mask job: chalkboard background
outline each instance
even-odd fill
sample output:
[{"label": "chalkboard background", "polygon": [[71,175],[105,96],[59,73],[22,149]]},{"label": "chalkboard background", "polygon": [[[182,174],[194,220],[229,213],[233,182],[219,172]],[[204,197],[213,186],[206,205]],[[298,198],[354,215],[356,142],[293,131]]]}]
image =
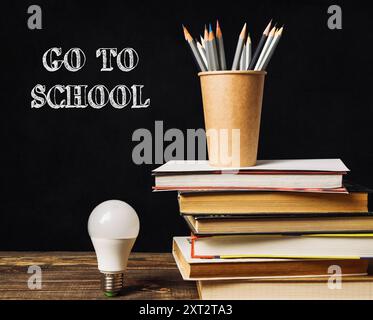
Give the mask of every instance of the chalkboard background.
[{"label": "chalkboard background", "polygon": [[[200,90],[195,66],[182,35],[181,24],[185,23],[196,36],[205,24],[219,18],[222,26],[228,59],[232,60],[238,34],[246,20],[255,44],[270,18],[286,25],[284,36],[268,69],[262,118],[259,158],[341,158],[351,170],[350,178],[373,188],[373,170],[372,123],[373,111],[371,47],[373,40],[372,26],[369,8],[355,1],[351,4],[339,3],[343,11],[343,30],[329,30],[327,25],[329,1],[230,1],[223,5],[206,1],[165,2],[119,1],[50,1],[22,1],[2,3],[1,33],[2,37],[2,62],[1,137],[1,191],[0,250],[92,250],[86,228],[87,217],[96,205],[107,199],[121,199],[131,204],[138,212],[141,222],[141,231],[135,247],[136,251],[170,251],[172,235],[185,235],[189,232],[179,216],[175,193],[151,193],[153,182],[150,171],[158,165],[135,165],[132,161],[132,149],[137,143],[131,140],[133,131],[140,127],[154,131],[154,121],[163,120],[165,129],[176,128],[184,130],[203,127]],[[56,84],[105,84],[109,89],[118,84],[144,84],[144,97],[151,97],[151,107],[143,110],[124,109],[120,111],[108,106],[100,110],[88,109],[53,110],[47,106],[40,109],[30,109],[30,90],[38,83],[51,87]],[[43,69],[41,57],[46,50],[54,46],[66,49],[79,46],[87,55],[87,64],[76,74],[63,70],[51,73]],[[135,48],[141,58],[138,67],[128,74],[115,69],[111,72],[100,72],[100,60],[95,58],[95,50],[100,47]],[[27,9],[30,4],[40,4],[43,14],[43,30],[27,29]]]}]

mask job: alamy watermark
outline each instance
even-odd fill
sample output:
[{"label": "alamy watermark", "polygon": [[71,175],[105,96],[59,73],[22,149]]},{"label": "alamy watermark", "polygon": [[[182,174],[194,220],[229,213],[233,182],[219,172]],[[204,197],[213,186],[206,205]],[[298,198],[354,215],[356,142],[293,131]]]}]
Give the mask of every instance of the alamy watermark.
[{"label": "alamy watermark", "polygon": [[41,267],[36,265],[33,265],[28,267],[27,273],[32,275],[28,278],[27,284],[29,289],[32,290],[41,290],[42,288],[42,271]]},{"label": "alamy watermark", "polygon": [[27,20],[27,25],[30,30],[35,30],[35,29],[39,30],[42,29],[42,10],[40,6],[38,5],[30,5],[27,10],[27,12],[29,15],[28,19]]},{"label": "alamy watermark", "polygon": [[155,121],[153,132],[145,128],[141,128],[134,131],[132,135],[132,142],[139,142],[133,149],[132,154],[132,161],[137,165],[148,164],[161,164],[173,160],[207,160],[207,143],[209,147],[209,163],[238,167],[240,166],[240,129],[211,129],[205,130],[201,128],[197,129],[187,129],[185,134],[181,129],[173,128],[164,131],[164,125],[163,121]]},{"label": "alamy watermark", "polygon": [[338,30],[342,29],[342,8],[338,5],[332,5],[328,7],[327,13],[330,15],[327,21],[327,25],[329,29],[334,30]]},{"label": "alamy watermark", "polygon": [[328,274],[332,274],[331,275],[328,279],[327,285],[328,283],[328,288],[332,290],[338,290],[342,289],[342,269],[340,266],[336,265],[331,265],[328,269]]}]

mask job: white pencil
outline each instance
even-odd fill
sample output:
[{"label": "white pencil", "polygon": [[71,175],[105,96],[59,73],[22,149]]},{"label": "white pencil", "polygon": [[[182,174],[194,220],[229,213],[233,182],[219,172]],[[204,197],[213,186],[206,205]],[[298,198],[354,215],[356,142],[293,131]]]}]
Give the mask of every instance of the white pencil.
[{"label": "white pencil", "polygon": [[240,61],[240,70],[246,70],[246,43],[243,47],[241,56]]},{"label": "white pencil", "polygon": [[249,33],[247,38],[246,45],[246,57],[245,66],[245,70],[248,70],[251,60],[252,50],[252,46],[250,34]]},{"label": "white pencil", "polygon": [[265,44],[263,48],[256,64],[254,70],[259,70],[259,66],[260,66],[264,57],[265,56],[268,49],[274,37],[276,31],[276,27],[273,27],[269,34]]},{"label": "white pencil", "polygon": [[259,70],[266,70],[268,64],[271,59],[276,48],[279,42],[282,35],[283,29],[283,27],[280,28],[280,29],[276,31],[275,37],[270,46],[265,57],[264,57],[263,61],[259,67]]},{"label": "white pencil", "polygon": [[205,48],[206,50],[205,44],[204,37],[203,39],[202,35],[200,35],[200,42],[204,50]]},{"label": "white pencil", "polygon": [[196,41],[197,43],[197,47],[200,54],[204,62],[208,69],[208,64],[207,60],[206,53],[205,49],[203,47],[200,42]]},{"label": "white pencil", "polygon": [[204,27],[204,40],[205,48],[207,63],[207,69],[210,71],[212,71],[212,62],[210,58],[210,46],[208,44],[208,40],[209,36],[206,24]]}]

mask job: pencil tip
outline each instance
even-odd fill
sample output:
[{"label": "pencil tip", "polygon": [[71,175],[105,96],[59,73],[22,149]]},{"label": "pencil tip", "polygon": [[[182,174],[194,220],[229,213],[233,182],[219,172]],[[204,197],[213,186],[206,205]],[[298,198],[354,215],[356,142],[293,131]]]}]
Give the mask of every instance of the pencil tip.
[{"label": "pencil tip", "polygon": [[245,23],[241,31],[240,36],[241,38],[245,38],[246,32],[246,25],[248,24]]},{"label": "pencil tip", "polygon": [[217,19],[216,26],[216,37],[221,38],[222,36],[222,34],[220,26],[218,21]]},{"label": "pencil tip", "polygon": [[184,33],[185,40],[189,41],[192,40],[193,40],[189,32],[185,26],[183,25],[182,24]]},{"label": "pencil tip", "polygon": [[270,30],[272,23],[273,19],[271,19],[264,31],[263,34],[267,36],[270,31]]},{"label": "pencil tip", "polygon": [[209,32],[212,32],[212,26],[210,22],[209,27]]},{"label": "pencil tip", "polygon": [[204,34],[204,40],[207,41],[208,39],[208,33],[207,26],[205,23]]}]

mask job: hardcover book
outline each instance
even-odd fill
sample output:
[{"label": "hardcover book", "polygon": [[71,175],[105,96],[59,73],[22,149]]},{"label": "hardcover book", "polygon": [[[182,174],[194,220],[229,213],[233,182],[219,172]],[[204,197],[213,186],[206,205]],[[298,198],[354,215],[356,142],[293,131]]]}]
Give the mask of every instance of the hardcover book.
[{"label": "hardcover book", "polygon": [[219,259],[219,258],[205,259],[191,258],[191,245],[189,237],[174,237],[173,242],[173,255],[182,276],[184,280],[200,280],[205,279],[214,280],[228,279],[271,278],[304,277],[313,277],[317,276],[322,277],[331,276],[328,272],[330,266],[334,265],[338,265],[341,269],[344,275],[362,275],[367,274],[368,264],[368,260],[364,259],[347,259],[343,260],[329,259],[310,259],[306,260],[298,259],[256,259],[252,258],[240,259]]},{"label": "hardcover book", "polygon": [[337,215],[292,215],[255,216],[251,215],[242,216],[234,215],[221,217],[220,215],[210,216],[206,215],[198,216],[185,215],[184,217],[193,234],[198,235],[219,235],[242,234],[294,234],[341,233],[373,233],[373,214],[359,214],[335,216]]},{"label": "hardcover book", "polygon": [[155,190],[248,190],[280,190],[324,192],[329,190],[329,192],[346,192],[342,185],[342,178],[349,170],[340,159],[313,159],[309,160],[258,160],[257,165],[252,167],[236,168],[213,167],[208,164],[208,161],[171,161],[152,171],[155,178]]},{"label": "hardcover book", "polygon": [[373,258],[373,234],[319,234],[315,235],[251,235],[209,236],[203,237],[191,236],[191,257],[196,258],[221,258],[225,259],[246,258],[282,258],[345,259]]},{"label": "hardcover book", "polygon": [[373,276],[359,276],[351,277],[347,276],[342,278],[342,284],[340,288],[336,288],[336,285],[324,278],[300,279],[298,278],[258,280],[240,280],[218,281],[197,281],[197,286],[200,298],[204,300],[373,300]]}]

